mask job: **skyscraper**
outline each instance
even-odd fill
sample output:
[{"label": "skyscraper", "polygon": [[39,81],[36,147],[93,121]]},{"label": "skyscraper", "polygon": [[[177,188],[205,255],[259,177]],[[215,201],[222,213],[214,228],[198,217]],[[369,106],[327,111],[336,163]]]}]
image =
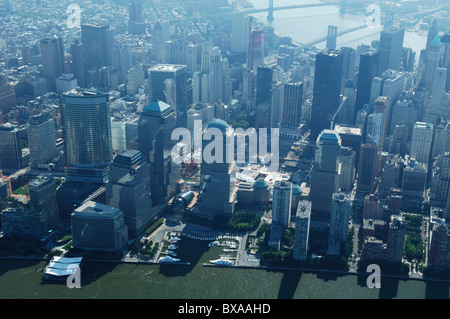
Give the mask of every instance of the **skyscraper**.
[{"label": "skyscraper", "polygon": [[303,82],[289,82],[284,85],[283,113],[281,125],[291,128],[296,128],[300,125],[301,117],[301,111],[303,99]]},{"label": "skyscraper", "polygon": [[331,120],[338,109],[340,102],[340,97],[342,82],[343,53],[339,50],[332,50],[326,49],[317,54],[315,64],[313,99],[311,110],[311,124],[310,122],[311,131],[310,138],[314,141],[323,129],[331,129]]},{"label": "skyscraper", "polygon": [[43,75],[47,80],[47,90],[55,92],[56,88],[56,78],[65,72],[65,59],[63,39],[60,37],[54,37],[52,38],[45,38],[40,41],[40,46],[42,62],[42,67]]},{"label": "skyscraper", "polygon": [[328,254],[333,255],[340,255],[341,251],[341,245],[347,241],[348,226],[348,222],[350,217],[351,207],[351,201],[349,196],[344,193],[333,193],[332,208],[331,213],[329,234],[328,241]]},{"label": "skyscraper", "polygon": [[140,34],[144,32],[145,30],[145,25],[142,20],[142,7],[140,2],[139,2],[134,1],[129,4],[129,14],[128,29],[129,33],[134,34]]},{"label": "skyscraper", "polygon": [[255,105],[257,106],[260,104],[271,100],[271,90],[273,78],[273,69],[266,67],[257,67],[256,80],[256,96]]},{"label": "skyscraper", "polygon": [[185,127],[187,118],[187,107],[188,103],[187,96],[187,90],[188,70],[186,65],[164,64],[158,64],[148,69],[148,78],[150,102],[161,101],[168,104],[174,108],[178,126]]},{"label": "skyscraper", "polygon": [[283,227],[288,227],[290,222],[291,213],[292,195],[292,183],[287,181],[275,181],[273,189],[272,214],[272,223],[277,223]]},{"label": "skyscraper", "polygon": [[170,39],[169,38],[168,26],[166,22],[162,21],[157,21],[154,26],[152,32],[152,49],[153,55],[155,59],[157,62],[161,62],[165,61],[165,42]]},{"label": "skyscraper", "polygon": [[0,169],[19,169],[23,168],[28,164],[24,162],[22,154],[22,148],[20,134],[20,130],[14,125],[10,123],[7,123],[0,125]]},{"label": "skyscraper", "polygon": [[376,99],[374,107],[373,120],[372,132],[371,134],[372,138],[372,142],[382,151],[382,147],[383,145],[386,128],[386,121],[387,105],[388,101],[387,97],[381,96]]},{"label": "skyscraper", "polygon": [[375,178],[378,171],[378,147],[373,143],[366,143],[361,146],[360,151],[359,165],[357,183],[357,192],[365,195],[366,194],[373,193],[375,189]]},{"label": "skyscraper", "polygon": [[[202,161],[200,175],[201,173],[200,185],[201,189],[199,193],[198,208],[197,213],[201,216],[208,219],[214,219],[217,215],[230,216],[233,214],[235,206],[237,194],[236,177],[236,167],[234,161],[227,161],[226,155],[227,141],[233,133],[229,126],[225,121],[218,119],[214,119],[207,125],[206,130],[209,129],[219,130],[222,134],[222,145],[216,145],[224,150],[222,159],[216,158],[211,162],[204,160]],[[210,146],[208,140],[203,140],[202,151],[203,156]]]},{"label": "skyscraper", "polygon": [[428,164],[430,157],[431,147],[433,139],[433,125],[430,123],[416,122],[413,129],[411,145],[410,158],[422,163]]},{"label": "skyscraper", "polygon": [[47,115],[42,114],[38,116],[34,116],[30,118],[30,124],[28,128],[28,141],[30,152],[30,163],[32,168],[44,168],[48,161],[57,156],[56,143],[56,136],[54,120]]},{"label": "skyscraper", "polygon": [[86,71],[93,69],[99,69],[103,67],[111,65],[112,61],[112,53],[114,37],[113,29],[110,28],[109,25],[101,25],[83,24],[81,27],[81,35],[83,50],[84,67]]},{"label": "skyscraper", "polygon": [[108,205],[118,207],[124,214],[124,223],[128,226],[129,236],[134,237],[139,236],[150,224],[156,212],[152,208],[152,202],[150,194],[150,169],[149,164],[140,152],[135,150],[126,150],[119,153],[114,159],[109,172],[109,181],[106,185],[106,201]]},{"label": "skyscraper", "polygon": [[309,236],[310,221],[311,209],[311,202],[305,200],[303,201],[299,201],[298,206],[296,211],[295,222],[294,240],[293,259],[302,261],[306,260],[308,250]]},{"label": "skyscraper", "polygon": [[246,53],[248,50],[249,33],[250,23],[250,17],[244,14],[234,14],[232,20],[232,34],[231,51],[237,53]]},{"label": "skyscraper", "polygon": [[262,27],[255,27],[250,30],[249,36],[249,40],[248,44],[249,46],[247,55],[247,67],[250,69],[255,69],[259,66],[262,66],[264,63],[264,31]]},{"label": "skyscraper", "polygon": [[75,179],[84,178],[84,174],[93,174],[93,178],[99,179],[100,183],[106,181],[107,168],[112,160],[111,127],[109,99],[108,94],[84,90],[73,90],[62,95],[62,100],[61,109],[64,132],[66,164],[66,174]]},{"label": "skyscraper", "polygon": [[388,28],[381,31],[380,40],[379,51],[380,53],[378,69],[378,75],[380,76],[386,69],[391,69],[399,71],[400,67],[402,52],[405,29],[403,28],[393,26]]},{"label": "skyscraper", "polygon": [[355,107],[354,118],[356,118],[357,112],[363,108],[364,104],[368,104],[370,100],[370,96],[372,81],[377,74],[379,56],[379,52],[373,49],[372,49],[360,55],[359,68],[357,86],[356,98]]},{"label": "skyscraper", "polygon": [[387,247],[387,258],[391,261],[397,263],[401,262],[402,260],[404,248],[406,236],[406,222],[404,216],[396,215],[392,215],[390,221],[388,230]]},{"label": "skyscraper", "polygon": [[30,198],[30,208],[31,212],[39,216],[42,234],[48,234],[48,232],[58,226],[59,220],[56,198],[56,186],[54,178],[51,176],[41,176],[32,180],[28,185],[28,190]]},{"label": "skyscraper", "polygon": [[168,104],[161,101],[154,101],[144,108],[140,116],[138,127],[139,150],[150,164],[150,171],[151,193],[152,201],[154,206],[163,202],[168,195],[169,174],[171,169],[170,154],[171,143],[170,138],[172,130],[176,127],[174,109]]},{"label": "skyscraper", "polygon": [[311,219],[314,221],[329,223],[332,201],[332,197],[336,187],[335,185],[337,176],[337,158],[341,142],[337,133],[332,130],[323,130],[318,138],[316,146],[315,158],[311,175],[311,184],[309,196],[309,199],[312,203],[312,212]]}]

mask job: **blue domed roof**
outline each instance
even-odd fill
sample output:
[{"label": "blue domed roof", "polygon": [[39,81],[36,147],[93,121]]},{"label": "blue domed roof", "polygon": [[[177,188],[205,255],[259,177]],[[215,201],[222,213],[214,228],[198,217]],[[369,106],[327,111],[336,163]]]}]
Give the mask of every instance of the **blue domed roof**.
[{"label": "blue domed roof", "polygon": [[226,131],[229,127],[229,125],[224,121],[220,119],[213,119],[207,126],[207,128],[217,128],[221,130],[222,131]]},{"label": "blue domed roof", "polygon": [[301,190],[300,186],[296,185],[293,185],[292,190],[292,194],[302,194],[302,188]]},{"label": "blue domed roof", "polygon": [[268,182],[263,179],[259,179],[255,181],[254,180],[253,187],[255,189],[267,189],[269,185]]}]

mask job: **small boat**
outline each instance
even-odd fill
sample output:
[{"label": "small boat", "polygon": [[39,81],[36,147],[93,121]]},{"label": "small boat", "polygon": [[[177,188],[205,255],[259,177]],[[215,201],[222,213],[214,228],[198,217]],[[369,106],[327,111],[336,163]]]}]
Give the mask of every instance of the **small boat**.
[{"label": "small boat", "polygon": [[175,263],[180,261],[180,259],[171,257],[172,256],[165,255],[167,256],[161,257],[159,258],[158,262],[161,263]]},{"label": "small boat", "polygon": [[227,258],[225,258],[221,257],[220,259],[212,260],[210,260],[210,263],[217,265],[229,266],[233,265],[233,261]]}]

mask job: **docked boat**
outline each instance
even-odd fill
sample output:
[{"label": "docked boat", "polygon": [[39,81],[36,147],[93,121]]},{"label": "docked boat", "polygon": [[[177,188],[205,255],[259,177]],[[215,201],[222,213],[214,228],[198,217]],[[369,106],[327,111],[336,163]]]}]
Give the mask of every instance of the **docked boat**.
[{"label": "docked boat", "polygon": [[175,263],[180,261],[180,259],[176,258],[166,255],[167,256],[161,257],[159,258],[158,262],[161,263]]},{"label": "docked boat", "polygon": [[210,260],[210,264],[211,263],[216,265],[229,266],[233,265],[233,261],[227,258],[225,258],[221,257],[220,259],[212,260]]}]

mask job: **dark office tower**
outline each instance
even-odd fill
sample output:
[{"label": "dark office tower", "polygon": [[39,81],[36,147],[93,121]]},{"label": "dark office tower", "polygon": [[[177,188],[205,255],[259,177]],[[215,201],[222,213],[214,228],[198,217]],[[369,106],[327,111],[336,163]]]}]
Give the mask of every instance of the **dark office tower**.
[{"label": "dark office tower", "polygon": [[402,50],[402,55],[401,70],[407,72],[412,72],[414,68],[415,62],[415,52],[410,48],[405,48],[405,46]]},{"label": "dark office tower", "polygon": [[144,108],[140,116],[138,127],[139,150],[150,164],[150,172],[151,194],[153,205],[155,205],[163,203],[168,194],[168,190],[170,167],[170,149],[172,144],[170,139],[172,131],[175,127],[175,116],[173,108],[167,103],[160,101],[154,101]]},{"label": "dark office tower", "polygon": [[337,133],[332,130],[323,130],[319,136],[316,145],[315,158],[311,175],[311,184],[309,196],[309,200],[312,202],[312,209],[311,220],[323,224],[327,224],[330,219],[333,193],[335,192],[335,184],[337,176],[337,159],[340,147],[340,139]]},{"label": "dark office tower", "polygon": [[282,120],[281,124],[283,127],[296,128],[299,126],[301,119],[301,110],[303,99],[303,82],[289,82],[284,85],[284,90],[283,109]]},{"label": "dark office tower", "polygon": [[109,181],[106,185],[106,203],[111,206],[119,208],[124,214],[124,221],[128,228],[130,237],[136,237],[143,233],[152,221],[155,212],[152,208],[152,202],[150,194],[150,171],[149,164],[141,153],[135,150],[123,150],[113,159],[109,173]]},{"label": "dark office tower", "polygon": [[30,152],[30,163],[32,168],[47,168],[48,163],[55,157],[57,156],[56,141],[56,136],[54,120],[47,115],[41,115],[31,117],[27,133]]},{"label": "dark office tower", "polygon": [[54,230],[54,227],[58,226],[59,220],[56,197],[56,186],[54,178],[51,176],[41,176],[32,180],[28,185],[28,189],[30,200],[30,211],[38,215],[43,233],[47,233],[51,230]]},{"label": "dark office tower", "polygon": [[401,62],[403,44],[405,29],[397,27],[390,27],[381,31],[380,39],[379,52],[380,52],[378,69],[378,76],[381,76],[384,71],[388,69],[399,71]]},{"label": "dark office tower", "polygon": [[81,27],[81,34],[83,49],[83,54],[85,70],[98,69],[105,66],[109,66],[112,62],[112,52],[114,37],[113,30],[107,25],[100,26],[88,24],[83,24]]},{"label": "dark office tower", "polygon": [[329,49],[336,49],[337,37],[337,26],[329,25],[328,28],[327,39],[326,44],[326,48]]},{"label": "dark office tower", "polygon": [[392,215],[390,219],[387,238],[387,250],[386,252],[388,260],[399,264],[402,260],[404,250],[406,235],[406,224],[405,217],[400,215]]},{"label": "dark office tower", "polygon": [[316,55],[313,96],[313,100],[311,110],[311,121],[310,125],[311,129],[310,139],[314,142],[321,131],[325,129],[330,129],[332,116],[333,117],[338,109],[340,102],[340,97],[342,82],[343,53],[339,50],[335,50],[325,49]]},{"label": "dark office tower", "polygon": [[247,67],[252,70],[257,68],[258,66],[262,66],[264,63],[264,32],[263,28],[256,28],[250,30],[249,37],[249,45],[247,61]]},{"label": "dark office tower", "polygon": [[19,169],[24,168],[26,163],[23,160],[22,151],[20,130],[14,125],[10,123],[6,123],[1,125],[0,126],[0,169]]},{"label": "dark office tower", "polygon": [[63,39],[55,37],[53,38],[48,38],[40,40],[40,45],[42,64],[43,75],[47,80],[47,90],[55,92],[56,90],[56,78],[60,76],[63,73],[65,73],[65,63],[64,48]]},{"label": "dark office tower", "polygon": [[256,96],[255,105],[257,106],[262,103],[267,102],[271,100],[271,90],[273,78],[273,71],[271,68],[263,67],[257,67],[256,86]]},{"label": "dark office tower", "polygon": [[186,127],[187,119],[187,107],[188,103],[187,96],[187,84],[189,72],[186,65],[164,64],[159,64],[148,69],[149,79],[149,94],[151,102],[162,101],[170,105],[174,108],[178,126]]},{"label": "dark office tower", "polygon": [[356,50],[350,47],[341,47],[341,51],[343,52],[343,77],[344,81],[347,80],[354,80],[355,76],[356,51]]},{"label": "dark office tower", "polygon": [[133,1],[129,5],[129,20],[131,21],[138,22],[142,22],[142,11],[141,4],[142,3]]},{"label": "dark office tower", "polygon": [[374,49],[370,49],[370,50],[360,55],[360,59],[358,76],[356,97],[354,119],[356,119],[356,113],[363,108],[364,104],[368,104],[370,100],[371,87],[373,78],[377,76],[378,65],[379,59],[379,52]]},{"label": "dark office tower", "polygon": [[102,183],[107,179],[107,170],[112,158],[112,148],[111,125],[109,98],[108,94],[100,93],[84,90],[72,90],[62,95],[61,111],[64,133],[66,165],[66,179],[79,180],[83,181],[90,180]]},{"label": "dark office tower", "polygon": [[78,87],[79,86],[83,88],[85,87],[85,70],[83,56],[83,46],[78,39],[74,41],[76,42],[72,44],[71,45],[71,55],[72,59],[71,68],[71,72],[77,80]]},{"label": "dark office tower", "polygon": [[375,178],[378,170],[378,150],[377,146],[373,143],[366,143],[361,146],[360,151],[359,165],[357,183],[357,192],[364,195],[368,194],[373,193],[376,188],[375,182]]}]

